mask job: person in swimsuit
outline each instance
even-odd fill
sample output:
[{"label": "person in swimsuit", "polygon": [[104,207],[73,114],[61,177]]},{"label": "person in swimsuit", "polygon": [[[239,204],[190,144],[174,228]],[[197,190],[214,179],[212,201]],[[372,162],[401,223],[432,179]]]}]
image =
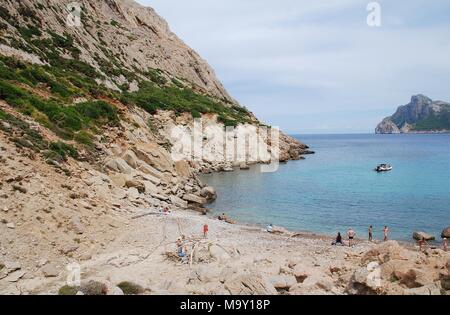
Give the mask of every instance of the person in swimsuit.
[{"label": "person in swimsuit", "polygon": [[448,250],[448,242],[447,238],[443,238],[443,242],[442,246],[444,251],[447,252]]},{"label": "person in swimsuit", "polygon": [[383,230],[384,237],[384,241],[386,242],[388,241],[389,233],[389,229],[386,225]]},{"label": "person in swimsuit", "polygon": [[369,232],[368,230],[369,236],[369,242],[373,242],[373,228],[372,224],[369,228]]},{"label": "person in swimsuit", "polygon": [[348,234],[349,242],[349,247],[352,247],[354,244],[354,242],[353,242],[356,235],[355,231],[351,228],[348,231],[347,236]]}]

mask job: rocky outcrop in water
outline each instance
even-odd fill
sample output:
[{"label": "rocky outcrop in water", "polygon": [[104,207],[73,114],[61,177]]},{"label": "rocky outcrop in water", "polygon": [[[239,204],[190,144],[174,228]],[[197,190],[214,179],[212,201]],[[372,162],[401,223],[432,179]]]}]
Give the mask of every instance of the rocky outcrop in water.
[{"label": "rocky outcrop in water", "polygon": [[395,114],[386,118],[377,126],[376,131],[377,134],[388,134],[411,133],[435,133],[450,132],[450,103],[439,101],[434,101],[423,95],[416,95],[411,98],[411,102],[409,104],[399,107]]}]

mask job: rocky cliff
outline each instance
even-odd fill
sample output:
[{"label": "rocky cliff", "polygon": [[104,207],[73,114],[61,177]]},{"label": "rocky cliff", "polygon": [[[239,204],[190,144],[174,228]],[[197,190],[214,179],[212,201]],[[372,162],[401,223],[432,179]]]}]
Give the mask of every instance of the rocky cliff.
[{"label": "rocky cliff", "polygon": [[434,101],[423,95],[416,95],[411,98],[411,102],[409,104],[399,107],[394,115],[386,118],[377,126],[376,131],[377,134],[420,133],[450,132],[450,104],[442,101]]}]

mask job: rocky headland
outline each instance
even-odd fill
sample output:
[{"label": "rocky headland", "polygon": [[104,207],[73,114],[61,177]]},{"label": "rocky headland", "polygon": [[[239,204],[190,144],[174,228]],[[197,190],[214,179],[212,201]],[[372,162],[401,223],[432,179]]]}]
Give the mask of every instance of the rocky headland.
[{"label": "rocky headland", "polygon": [[450,104],[442,101],[434,101],[427,97],[421,94],[411,97],[411,101],[409,104],[399,107],[394,115],[386,118],[378,125],[375,132],[378,134],[389,134],[412,133],[450,133]]}]

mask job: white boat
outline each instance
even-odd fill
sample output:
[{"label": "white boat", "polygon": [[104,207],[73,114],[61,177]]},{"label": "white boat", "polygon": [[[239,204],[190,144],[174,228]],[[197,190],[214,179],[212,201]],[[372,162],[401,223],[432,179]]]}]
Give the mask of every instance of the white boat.
[{"label": "white boat", "polygon": [[389,164],[380,164],[382,165],[378,165],[375,170],[378,172],[388,172],[393,170],[393,167]]}]

